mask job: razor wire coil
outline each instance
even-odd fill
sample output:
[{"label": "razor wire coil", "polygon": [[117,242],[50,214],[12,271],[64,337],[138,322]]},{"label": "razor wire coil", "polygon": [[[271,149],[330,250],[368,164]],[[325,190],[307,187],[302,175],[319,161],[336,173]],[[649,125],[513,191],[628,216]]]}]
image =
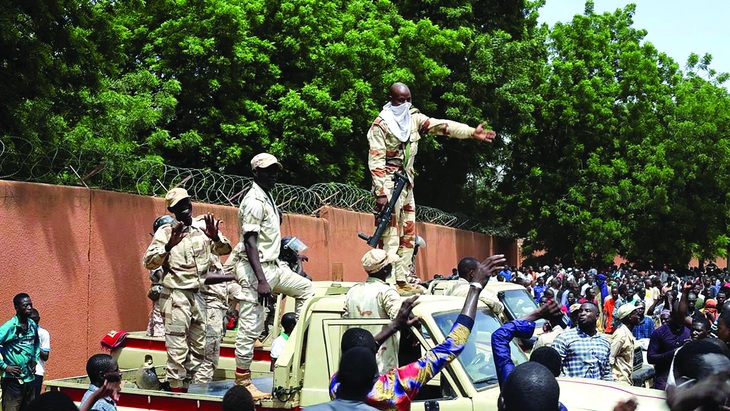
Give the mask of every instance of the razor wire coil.
[{"label": "razor wire coil", "polygon": [[[86,187],[148,196],[163,197],[170,187],[183,186],[195,200],[199,202],[237,207],[243,195],[252,184],[252,178],[237,175],[225,174],[205,169],[179,167],[152,160],[139,160],[131,164],[126,159],[96,150],[82,150],[74,151],[59,146],[47,147],[19,137],[7,136],[0,138],[0,179],[66,185],[82,185]],[[325,206],[360,212],[371,213],[375,206],[374,198],[369,191],[348,184],[329,182],[316,184],[307,187],[278,183],[272,191],[272,196],[283,212],[292,214],[315,215]],[[495,235],[505,236],[509,235],[474,218],[456,213],[448,213],[438,209],[418,204],[416,211],[416,220],[429,223]]]}]

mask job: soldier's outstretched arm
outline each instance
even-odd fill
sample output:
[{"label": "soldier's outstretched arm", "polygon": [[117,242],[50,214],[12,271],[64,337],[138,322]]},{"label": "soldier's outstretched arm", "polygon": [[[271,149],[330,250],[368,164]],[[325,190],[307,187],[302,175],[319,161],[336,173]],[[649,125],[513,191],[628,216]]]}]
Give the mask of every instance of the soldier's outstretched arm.
[{"label": "soldier's outstretched arm", "polygon": [[496,135],[494,131],[485,127],[485,123],[480,124],[475,128],[471,127],[466,124],[450,120],[431,118],[427,118],[420,122],[421,126],[419,132],[436,135],[441,135],[461,139],[467,139],[472,138],[488,142],[492,142]]}]

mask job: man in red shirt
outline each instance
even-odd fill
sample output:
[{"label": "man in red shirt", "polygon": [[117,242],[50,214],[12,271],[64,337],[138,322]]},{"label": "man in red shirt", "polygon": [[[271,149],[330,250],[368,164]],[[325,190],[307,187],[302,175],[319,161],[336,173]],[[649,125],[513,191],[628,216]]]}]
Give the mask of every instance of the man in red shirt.
[{"label": "man in red shirt", "polygon": [[618,288],[614,285],[611,289],[611,295],[607,297],[603,303],[604,305],[603,316],[603,320],[604,329],[605,333],[612,334],[614,330],[612,323],[613,323],[613,316],[614,308],[619,296]]}]

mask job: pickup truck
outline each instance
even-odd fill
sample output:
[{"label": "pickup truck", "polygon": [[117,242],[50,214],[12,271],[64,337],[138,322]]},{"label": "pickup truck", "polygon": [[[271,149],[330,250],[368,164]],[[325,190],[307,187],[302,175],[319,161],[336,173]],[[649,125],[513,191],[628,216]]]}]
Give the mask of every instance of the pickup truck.
[{"label": "pickup truck", "polygon": [[[328,389],[330,378],[338,369],[341,336],[346,329],[353,326],[387,324],[387,320],[342,318],[344,307],[344,295],[350,284],[329,283],[326,288],[318,287],[318,293],[303,306],[300,319],[275,366],[273,374],[267,370],[254,370],[255,383],[262,390],[270,389],[274,397],[257,404],[257,410],[298,410],[307,406],[329,401]],[[473,410],[496,409],[499,390],[491,349],[491,334],[502,322],[480,303],[472,334],[463,353],[425,386],[412,404],[412,410]],[[124,372],[125,383],[118,406],[122,410],[220,410],[223,393],[233,384],[233,369],[222,360],[213,383],[190,387],[190,393],[182,394],[137,389],[134,382],[138,367]],[[633,396],[638,399],[639,409],[667,410],[664,392],[601,381],[570,378],[558,378],[561,389],[561,400],[569,410],[612,410],[617,401]],[[415,307],[413,313],[421,318],[420,325],[411,329],[412,333],[401,333],[401,338],[415,338],[415,343],[401,344],[400,358],[402,363],[410,362],[444,339],[463,306],[463,297],[426,295],[419,298],[421,303]],[[46,385],[51,389],[64,391],[78,402],[88,386],[88,380],[82,377],[48,381]],[[122,357],[134,355],[140,365],[139,351],[130,351],[125,347],[115,353],[120,363],[127,361]],[[528,360],[525,353],[513,342],[512,357],[517,364]],[[164,377],[163,361],[155,361],[159,375]]]}]

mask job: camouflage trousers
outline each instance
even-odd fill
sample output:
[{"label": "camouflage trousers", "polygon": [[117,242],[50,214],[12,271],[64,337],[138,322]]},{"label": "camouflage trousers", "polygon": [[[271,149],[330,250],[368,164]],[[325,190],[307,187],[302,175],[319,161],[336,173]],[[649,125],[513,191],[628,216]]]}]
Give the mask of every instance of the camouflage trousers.
[{"label": "camouflage trousers", "polygon": [[[394,207],[390,227],[386,229],[381,239],[382,248],[387,252],[396,254],[401,258],[393,264],[393,275],[387,279],[389,282],[406,282],[410,269],[413,258],[414,246],[416,231],[415,223],[416,219],[415,211],[416,207],[412,188],[405,186]],[[392,193],[394,184],[391,178],[386,185]]]},{"label": "camouflage trousers", "polygon": [[207,383],[212,381],[214,373],[217,368],[220,355],[220,348],[222,338],[225,334],[224,320],[227,309],[215,308],[209,306],[206,308],[207,314],[207,319],[205,341],[205,349],[204,358],[197,373],[195,375],[194,383]]},{"label": "camouflage trousers", "polygon": [[150,314],[146,335],[153,337],[163,337],[165,334],[164,326],[164,322],[161,311],[160,306],[160,301],[158,300],[152,302],[152,310]]},{"label": "camouflage trousers", "polygon": [[165,328],[165,340],[167,351],[167,379],[170,383],[171,388],[179,388],[186,387],[193,379],[204,357],[206,322],[206,306],[202,295],[196,291],[164,288],[159,299]]},{"label": "camouflage trousers", "polygon": [[[235,344],[236,366],[238,370],[249,370],[252,361],[255,341],[260,335],[263,329],[266,316],[265,307],[259,303],[257,290],[258,282],[252,268],[247,260],[241,260],[236,267],[236,277],[242,289],[239,296],[239,321]],[[305,301],[309,299],[315,294],[311,281],[293,272],[284,262],[276,262],[266,262],[261,264],[267,281],[275,293],[281,293],[296,299],[295,304],[295,311],[298,315]],[[277,329],[270,332],[276,333]]]}]

